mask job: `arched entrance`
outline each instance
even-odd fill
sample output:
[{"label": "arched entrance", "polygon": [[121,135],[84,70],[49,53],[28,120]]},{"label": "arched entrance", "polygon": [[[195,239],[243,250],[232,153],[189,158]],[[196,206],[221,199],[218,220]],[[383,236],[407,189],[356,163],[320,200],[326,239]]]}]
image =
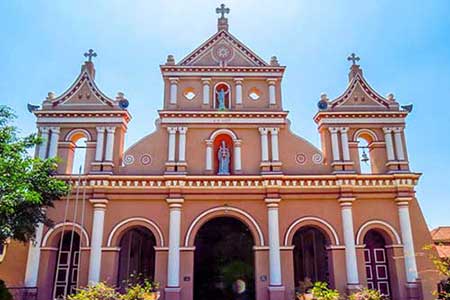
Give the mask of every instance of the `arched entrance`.
[{"label": "arched entrance", "polygon": [[80,260],[80,238],[77,232],[71,231],[67,231],[62,234],[62,236],[58,244],[58,250],[56,260],[56,265],[53,292],[53,299],[63,299],[68,295],[74,293],[78,285],[78,272]]},{"label": "arched entrance", "polygon": [[306,292],[312,285],[315,281],[329,282],[329,268],[328,253],[326,248],[330,243],[324,233],[318,228],[311,226],[306,226],[297,230],[293,238],[293,242],[294,248],[293,252],[294,258],[294,276],[296,289],[298,289],[302,292]]},{"label": "arched entrance", "polygon": [[391,296],[391,287],[389,275],[388,257],[386,250],[386,242],[382,234],[376,230],[372,229],[367,232],[364,238],[365,247],[364,252],[364,256],[368,288],[380,290],[378,291],[390,298]]},{"label": "arched entrance", "polygon": [[194,300],[211,300],[246,299],[251,300],[255,300],[254,259],[254,255],[253,251],[254,241],[250,229],[240,221],[234,218],[228,217],[217,217],[205,223],[198,231],[195,240],[194,273]]},{"label": "arched entrance", "polygon": [[156,240],[152,232],[143,226],[136,226],[125,232],[120,241],[119,265],[118,280],[118,286],[123,287],[130,278],[131,275],[136,276],[140,279],[148,279],[153,280],[155,268],[155,250]]}]

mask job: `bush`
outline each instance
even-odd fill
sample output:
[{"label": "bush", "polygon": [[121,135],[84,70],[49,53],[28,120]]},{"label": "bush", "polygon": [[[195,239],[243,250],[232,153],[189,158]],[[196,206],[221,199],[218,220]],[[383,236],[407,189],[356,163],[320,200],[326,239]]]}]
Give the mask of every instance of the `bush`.
[{"label": "bush", "polygon": [[113,287],[109,286],[106,284],[101,282],[94,285],[90,285],[85,288],[79,289],[76,294],[70,295],[66,298],[69,300],[119,300],[120,296]]},{"label": "bush", "polygon": [[340,295],[338,291],[336,289],[332,289],[328,288],[328,284],[324,282],[315,282],[312,289],[312,294],[314,299],[321,300],[338,300],[340,299]]},{"label": "bush", "polygon": [[358,291],[353,293],[349,296],[349,300],[384,300],[386,299],[385,295],[381,294],[378,290],[374,290],[366,288],[363,288]]}]

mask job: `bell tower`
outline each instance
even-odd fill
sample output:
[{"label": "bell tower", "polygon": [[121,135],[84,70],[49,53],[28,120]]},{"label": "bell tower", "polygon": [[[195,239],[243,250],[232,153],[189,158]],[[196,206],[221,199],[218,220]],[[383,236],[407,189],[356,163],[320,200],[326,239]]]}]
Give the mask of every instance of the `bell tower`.
[{"label": "bell tower", "polygon": [[[58,169],[58,174],[70,174],[79,166],[73,166],[75,158],[80,155],[76,150],[83,149],[80,160],[84,161],[82,168],[84,173],[111,173],[121,164],[121,153],[123,152],[124,136],[131,117],[127,110],[128,102],[123,93],[119,92],[114,100],[110,98],[100,91],[95,82],[95,69],[92,59],[98,55],[91,49],[83,55],[87,58],[81,68],[81,72],[69,89],[57,97],[54,92],[49,92],[40,109],[34,109],[33,112],[37,118],[37,125],[39,133],[43,137],[43,142],[38,148],[37,153],[40,158],[60,158]],[[84,140],[86,145],[80,144],[80,140]]]},{"label": "bell tower", "polygon": [[400,107],[393,94],[383,97],[376,92],[367,82],[363,75],[363,71],[357,63],[360,59],[353,52],[347,59],[352,62],[349,74],[349,86],[342,95],[333,100],[329,100],[326,94],[322,94],[318,105],[319,111],[314,118],[318,126],[321,137],[324,155],[331,164],[334,173],[371,173],[375,174],[409,172],[406,143],[404,132],[405,126],[405,120],[413,105],[409,105]]}]

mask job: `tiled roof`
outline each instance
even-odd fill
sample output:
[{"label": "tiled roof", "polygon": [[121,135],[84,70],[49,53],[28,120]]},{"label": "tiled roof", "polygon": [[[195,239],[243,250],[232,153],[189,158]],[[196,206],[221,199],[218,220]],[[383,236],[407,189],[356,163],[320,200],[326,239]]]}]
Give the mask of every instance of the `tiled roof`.
[{"label": "tiled roof", "polygon": [[450,258],[450,245],[438,245],[437,244],[436,249],[440,258]]},{"label": "tiled roof", "polygon": [[439,226],[441,227],[436,228],[431,231],[431,235],[434,242],[450,242],[450,226]]}]

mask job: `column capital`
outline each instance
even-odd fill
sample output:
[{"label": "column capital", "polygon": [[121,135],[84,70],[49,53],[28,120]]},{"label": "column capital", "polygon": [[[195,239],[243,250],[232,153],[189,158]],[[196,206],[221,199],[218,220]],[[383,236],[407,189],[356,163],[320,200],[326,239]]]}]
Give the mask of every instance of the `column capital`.
[{"label": "column capital", "polygon": [[233,141],[233,145],[236,147],[240,147],[242,144],[242,140],[238,139],[234,140]]},{"label": "column capital", "polygon": [[384,127],[382,128],[384,133],[387,134],[392,132],[394,130],[390,127]]},{"label": "column capital", "polygon": [[268,131],[268,128],[258,128],[259,131],[261,135],[267,135]]},{"label": "column capital", "polygon": [[169,205],[170,210],[171,209],[175,209],[177,208],[179,209],[181,208],[183,203],[184,203],[184,199],[182,198],[167,198],[166,201]]},{"label": "column capital", "polygon": [[213,140],[207,139],[209,140],[205,140],[205,142],[207,147],[211,147],[213,144]]},{"label": "column capital", "polygon": [[170,77],[169,80],[171,84],[178,84],[179,80],[179,78],[177,77]]},{"label": "column capital", "polygon": [[329,132],[333,134],[338,132],[339,130],[339,128],[333,127],[329,127],[328,130],[331,131]]},{"label": "column capital", "polygon": [[212,83],[211,82],[211,78],[201,78],[201,80],[204,85]]},{"label": "column capital", "polygon": [[270,131],[272,135],[277,135],[280,130],[280,128],[270,128]]},{"label": "column capital", "polygon": [[89,202],[93,204],[94,210],[105,210],[108,203],[109,202],[108,199],[89,199]]},{"label": "column capital", "polygon": [[178,132],[179,130],[180,134],[186,134],[186,133],[188,129],[188,127],[178,127]]},{"label": "column capital", "polygon": [[410,202],[413,200],[413,197],[403,196],[398,196],[400,197],[396,197],[395,200],[396,203],[399,207],[404,206],[408,207]]},{"label": "column capital", "polygon": [[116,127],[106,127],[106,131],[109,133],[114,133],[116,129]]},{"label": "column capital", "polygon": [[265,200],[264,200],[268,208],[278,208],[280,201],[281,203],[281,198],[265,198]]},{"label": "column capital", "polygon": [[234,78],[235,85],[236,84],[242,84],[244,80],[244,78]]},{"label": "column capital", "polygon": [[266,79],[266,80],[269,85],[275,85],[277,81],[277,79],[275,78],[270,78]]},{"label": "column capital", "polygon": [[41,133],[48,133],[50,129],[50,127],[41,127],[37,128],[39,129]]},{"label": "column capital", "polygon": [[175,134],[178,129],[177,127],[167,127],[167,132],[168,130],[169,134]]},{"label": "column capital", "polygon": [[347,133],[349,129],[349,127],[340,127],[339,130],[341,133]]},{"label": "column capital", "polygon": [[355,202],[356,198],[357,197],[346,196],[344,197],[340,197],[337,199],[341,206],[342,207],[351,207],[354,200]]},{"label": "column capital", "polygon": [[404,130],[403,129],[402,127],[396,127],[392,128],[393,132],[396,133],[400,133]]},{"label": "column capital", "polygon": [[50,129],[52,132],[53,133],[58,133],[59,135],[60,131],[60,127],[50,127]]},{"label": "column capital", "polygon": [[107,127],[96,127],[96,129],[98,133],[102,133],[105,132],[106,128]]}]

